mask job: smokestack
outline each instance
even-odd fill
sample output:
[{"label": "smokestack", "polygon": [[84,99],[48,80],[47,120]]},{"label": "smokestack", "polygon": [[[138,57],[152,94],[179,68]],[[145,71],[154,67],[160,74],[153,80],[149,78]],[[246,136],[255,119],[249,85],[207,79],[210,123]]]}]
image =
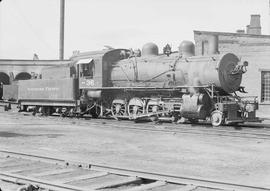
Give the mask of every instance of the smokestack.
[{"label": "smokestack", "polygon": [[261,35],[261,26],[260,19],[260,15],[251,15],[250,25],[249,26],[247,32],[247,34]]},{"label": "smokestack", "polygon": [[209,37],[208,42],[208,53],[209,55],[214,54],[219,54],[219,48],[218,50],[219,42],[218,35],[211,35],[213,36]]},{"label": "smokestack", "polygon": [[62,60],[64,59],[64,29],[65,13],[65,0],[60,0],[60,32],[59,47],[59,59]]}]

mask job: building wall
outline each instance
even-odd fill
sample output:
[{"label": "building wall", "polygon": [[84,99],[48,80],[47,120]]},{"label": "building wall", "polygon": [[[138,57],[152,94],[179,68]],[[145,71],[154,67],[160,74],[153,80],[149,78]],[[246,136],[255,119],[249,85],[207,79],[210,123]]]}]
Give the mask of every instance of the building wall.
[{"label": "building wall", "polygon": [[[245,90],[249,93],[245,95],[252,96],[258,96],[259,102],[262,105],[268,105],[270,109],[270,100],[266,101],[262,99],[262,72],[269,72],[270,77],[270,35],[254,35],[246,34],[230,33],[214,32],[198,31],[194,31],[194,37],[195,43],[196,55],[207,54],[208,43],[207,40],[210,36],[214,35],[218,35],[219,39],[219,53],[225,53],[230,52],[234,53],[240,57],[241,61],[248,61],[249,65],[247,68],[249,70],[243,76],[242,84],[245,88]],[[270,86],[269,88],[269,96],[270,94]]]},{"label": "building wall", "polygon": [[38,74],[40,74],[42,69],[43,68],[49,66],[57,65],[62,64],[69,63],[72,61],[70,60],[65,60],[61,61],[57,60],[20,60],[4,59],[0,59],[0,84],[1,82],[1,75],[5,75],[9,76],[10,79],[12,74],[14,78],[19,75],[23,73],[30,75],[33,73]]}]

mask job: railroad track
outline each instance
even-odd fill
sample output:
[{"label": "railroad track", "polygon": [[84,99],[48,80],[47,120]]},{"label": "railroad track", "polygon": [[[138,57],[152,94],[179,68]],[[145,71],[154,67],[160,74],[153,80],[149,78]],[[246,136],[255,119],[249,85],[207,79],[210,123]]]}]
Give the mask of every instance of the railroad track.
[{"label": "railroad track", "polygon": [[[267,128],[251,128],[235,129],[229,126],[221,127],[212,127],[208,124],[199,124],[195,125],[187,124],[177,124],[179,125],[165,123],[165,125],[156,125],[152,123],[135,123],[131,121],[118,121],[107,119],[98,119],[84,120],[81,118],[62,118],[53,116],[45,117],[41,117],[37,116],[34,118],[38,118],[46,120],[50,120],[60,121],[66,123],[67,125],[71,125],[76,124],[90,127],[107,128],[117,128],[133,130],[147,131],[167,133],[173,133],[190,134],[201,135],[205,134],[213,136],[222,137],[231,137],[253,139],[259,139],[270,140],[270,130]],[[8,123],[4,125],[30,125],[28,126],[38,125],[34,123],[16,124],[13,123],[9,124]],[[38,126],[45,126],[51,124],[40,124],[39,122]],[[26,115],[30,115],[28,112]]]},{"label": "railroad track", "polygon": [[191,177],[163,174],[126,169],[95,164],[90,164],[71,161],[43,156],[38,156],[25,153],[12,152],[3,150],[0,150],[0,180],[11,182],[18,185],[29,184],[37,185],[42,189],[46,189],[58,191],[81,191],[104,190],[109,191],[113,190],[134,191],[196,191],[202,190],[207,191],[219,190],[251,191],[270,191],[270,188],[260,187],[249,185],[244,185],[214,180],[209,180]]},{"label": "railroad track", "polygon": [[144,123],[142,124],[135,124],[129,121],[124,122],[122,121],[119,123],[112,123],[106,124],[106,122],[102,121],[97,121],[97,119],[95,119],[90,122],[85,122],[84,124],[86,125],[90,123],[92,125],[90,126],[100,127],[101,125],[104,127],[109,126],[107,127],[119,128],[137,130],[146,131],[150,131],[167,133],[171,133],[194,134],[200,134],[198,135],[205,134],[215,136],[225,136],[241,138],[267,139],[270,139],[270,131],[268,130],[260,129],[252,130],[254,129],[237,130],[225,127],[217,127],[213,128],[210,126],[206,124],[200,124],[209,127],[203,127],[198,124],[194,127],[194,125],[188,124],[182,124],[174,125],[176,124],[157,125]]}]

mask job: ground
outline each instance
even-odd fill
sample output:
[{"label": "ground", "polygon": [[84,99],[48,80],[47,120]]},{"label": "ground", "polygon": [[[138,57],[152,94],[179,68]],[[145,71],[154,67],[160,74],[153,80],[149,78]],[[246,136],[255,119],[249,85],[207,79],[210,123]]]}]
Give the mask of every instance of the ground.
[{"label": "ground", "polygon": [[[215,180],[237,183],[256,186],[261,186],[270,188],[270,139],[260,139],[223,136],[215,136],[207,134],[189,134],[178,132],[167,132],[139,131],[135,129],[125,129],[124,126],[132,126],[134,123],[123,123],[110,120],[73,120],[57,118],[51,118],[27,116],[13,112],[7,113],[0,111],[0,149],[24,152],[74,160],[91,163],[111,165],[125,168],[149,171]],[[156,126],[156,128],[163,128],[163,126]],[[141,126],[146,125],[142,122]]]}]

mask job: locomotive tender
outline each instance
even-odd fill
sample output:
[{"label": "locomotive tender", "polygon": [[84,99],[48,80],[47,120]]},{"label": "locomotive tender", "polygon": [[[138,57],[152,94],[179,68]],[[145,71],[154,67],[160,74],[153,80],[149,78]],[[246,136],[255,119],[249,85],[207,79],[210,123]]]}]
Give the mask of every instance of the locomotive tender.
[{"label": "locomotive tender", "polygon": [[89,114],[93,117],[111,116],[117,119],[125,118],[135,120],[144,119],[167,120],[176,121],[182,119],[186,119],[193,123],[199,120],[210,120],[213,126],[231,123],[241,123],[249,121],[261,121],[255,116],[258,105],[256,98],[242,98],[236,95],[236,91],[245,92],[241,86],[242,76],[246,71],[247,62],[241,62],[234,53],[218,54],[218,36],[213,36],[209,41],[208,55],[194,56],[194,43],[184,40],[179,47],[179,52],[172,52],[169,46],[164,47],[164,54],[159,54],[158,47],[152,43],[145,44],[142,49],[141,56],[128,49],[114,49],[95,52],[87,59],[82,59],[74,63],[46,68],[42,71],[42,79],[23,80],[18,82],[18,102],[22,110],[41,112],[47,115],[54,113],[71,116]]}]

